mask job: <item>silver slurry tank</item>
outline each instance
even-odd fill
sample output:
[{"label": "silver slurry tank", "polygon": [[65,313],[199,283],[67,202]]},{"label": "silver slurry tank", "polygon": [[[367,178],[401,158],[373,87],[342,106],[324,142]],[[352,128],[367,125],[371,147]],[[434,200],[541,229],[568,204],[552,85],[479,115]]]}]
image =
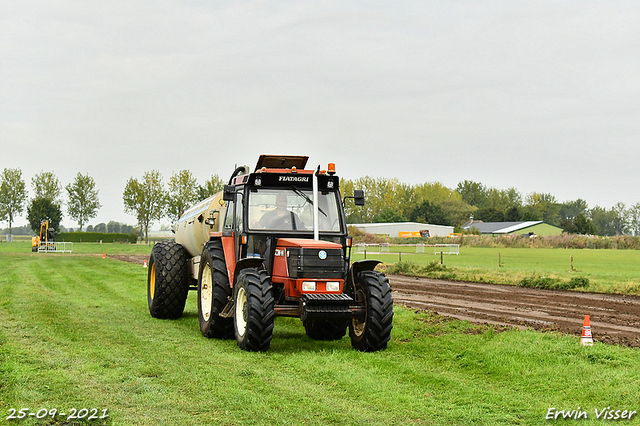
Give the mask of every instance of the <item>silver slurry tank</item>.
[{"label": "silver slurry tank", "polygon": [[186,210],[176,225],[175,236],[175,241],[183,246],[188,253],[193,257],[200,256],[204,245],[209,240],[211,232],[217,232],[221,229],[226,210],[223,198],[223,192],[221,191]]}]

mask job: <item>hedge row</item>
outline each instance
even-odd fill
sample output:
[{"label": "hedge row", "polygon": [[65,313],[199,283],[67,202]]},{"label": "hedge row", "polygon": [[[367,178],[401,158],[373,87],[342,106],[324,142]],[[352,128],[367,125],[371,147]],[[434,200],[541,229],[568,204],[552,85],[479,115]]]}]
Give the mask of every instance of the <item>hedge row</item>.
[{"label": "hedge row", "polygon": [[60,233],[56,235],[55,240],[59,242],[99,242],[101,241],[105,243],[136,243],[137,238],[136,235],[121,233],[108,233],[86,232],[74,232]]}]

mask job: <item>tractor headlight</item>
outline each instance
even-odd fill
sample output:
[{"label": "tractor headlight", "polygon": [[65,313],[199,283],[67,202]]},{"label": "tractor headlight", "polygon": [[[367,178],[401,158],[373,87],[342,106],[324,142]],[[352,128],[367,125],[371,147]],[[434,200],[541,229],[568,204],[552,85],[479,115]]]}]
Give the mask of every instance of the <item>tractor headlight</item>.
[{"label": "tractor headlight", "polygon": [[302,290],[305,291],[316,291],[316,282],[304,281],[302,284]]},{"label": "tractor headlight", "polygon": [[326,283],[326,290],[330,292],[336,292],[340,291],[340,282],[332,282],[330,281]]}]

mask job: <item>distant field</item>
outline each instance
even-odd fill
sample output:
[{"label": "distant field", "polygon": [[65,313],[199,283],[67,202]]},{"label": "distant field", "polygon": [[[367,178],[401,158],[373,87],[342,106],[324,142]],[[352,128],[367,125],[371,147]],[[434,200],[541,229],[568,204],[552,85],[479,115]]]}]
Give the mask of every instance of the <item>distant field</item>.
[{"label": "distant field", "polygon": [[200,335],[194,292],[190,294],[184,316],[178,320],[155,320],[149,315],[146,299],[146,269],[139,265],[96,256],[104,251],[114,254],[147,253],[150,247],[82,245],[71,255],[30,254],[27,244],[15,254],[0,244],[0,418],[5,419],[22,408],[43,415],[55,409],[69,415],[72,409],[95,409],[99,417],[107,410],[108,417],[91,421],[67,421],[66,417],[6,421],[18,425],[313,425],[549,425],[573,420],[545,420],[549,413],[580,411],[589,416],[578,421],[582,425],[602,425],[595,413],[604,409],[636,411],[632,420],[619,423],[637,424],[640,410],[640,351],[597,343],[592,347],[580,347],[578,337],[529,331],[499,330],[396,307],[392,335],[387,351],[363,354],[352,349],[348,337],[331,343],[309,340],[299,319],[276,317],[273,343],[269,353],[242,352],[233,340],[209,340]]},{"label": "distant field", "polygon": [[[609,293],[640,294],[640,250],[613,250],[518,248],[494,248],[460,247],[460,255],[442,255],[446,270],[435,273],[434,276],[467,281],[516,284],[523,278],[533,276],[553,277],[568,280],[574,277],[587,277],[590,282],[589,291]],[[425,247],[425,253],[415,253],[416,248],[412,246],[390,246],[390,253],[372,253],[370,249],[367,254],[367,258],[380,260],[386,263],[394,263],[400,260],[425,265],[435,261],[439,263],[442,256],[434,254],[434,247]],[[353,255],[353,259],[364,259],[364,254]],[[571,259],[572,255],[574,270],[571,270]]]}]

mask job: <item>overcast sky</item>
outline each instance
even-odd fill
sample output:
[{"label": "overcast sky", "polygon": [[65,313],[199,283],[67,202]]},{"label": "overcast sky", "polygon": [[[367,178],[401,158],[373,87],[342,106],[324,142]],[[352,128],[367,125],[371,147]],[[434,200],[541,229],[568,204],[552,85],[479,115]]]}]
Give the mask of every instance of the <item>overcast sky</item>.
[{"label": "overcast sky", "polygon": [[[92,224],[114,220],[134,225],[136,217],[124,213],[122,193],[127,180],[155,168],[161,172],[166,183],[174,172],[188,168],[201,183],[215,173],[226,180],[238,163],[253,167],[260,154],[309,155],[311,167],[335,162],[339,176],[350,179],[366,176],[392,178],[411,184],[439,181],[452,189],[465,178],[501,189],[515,187],[525,196],[533,191],[553,194],[560,201],[585,199],[590,207],[639,202],[640,116],[640,1],[284,1],[57,1],[3,0],[0,6],[0,168],[20,168],[31,195],[31,177],[42,171],[53,171],[65,187],[80,172],[94,177],[102,206]],[[77,226],[63,208],[65,227]],[[14,225],[26,224],[26,212]]]}]

